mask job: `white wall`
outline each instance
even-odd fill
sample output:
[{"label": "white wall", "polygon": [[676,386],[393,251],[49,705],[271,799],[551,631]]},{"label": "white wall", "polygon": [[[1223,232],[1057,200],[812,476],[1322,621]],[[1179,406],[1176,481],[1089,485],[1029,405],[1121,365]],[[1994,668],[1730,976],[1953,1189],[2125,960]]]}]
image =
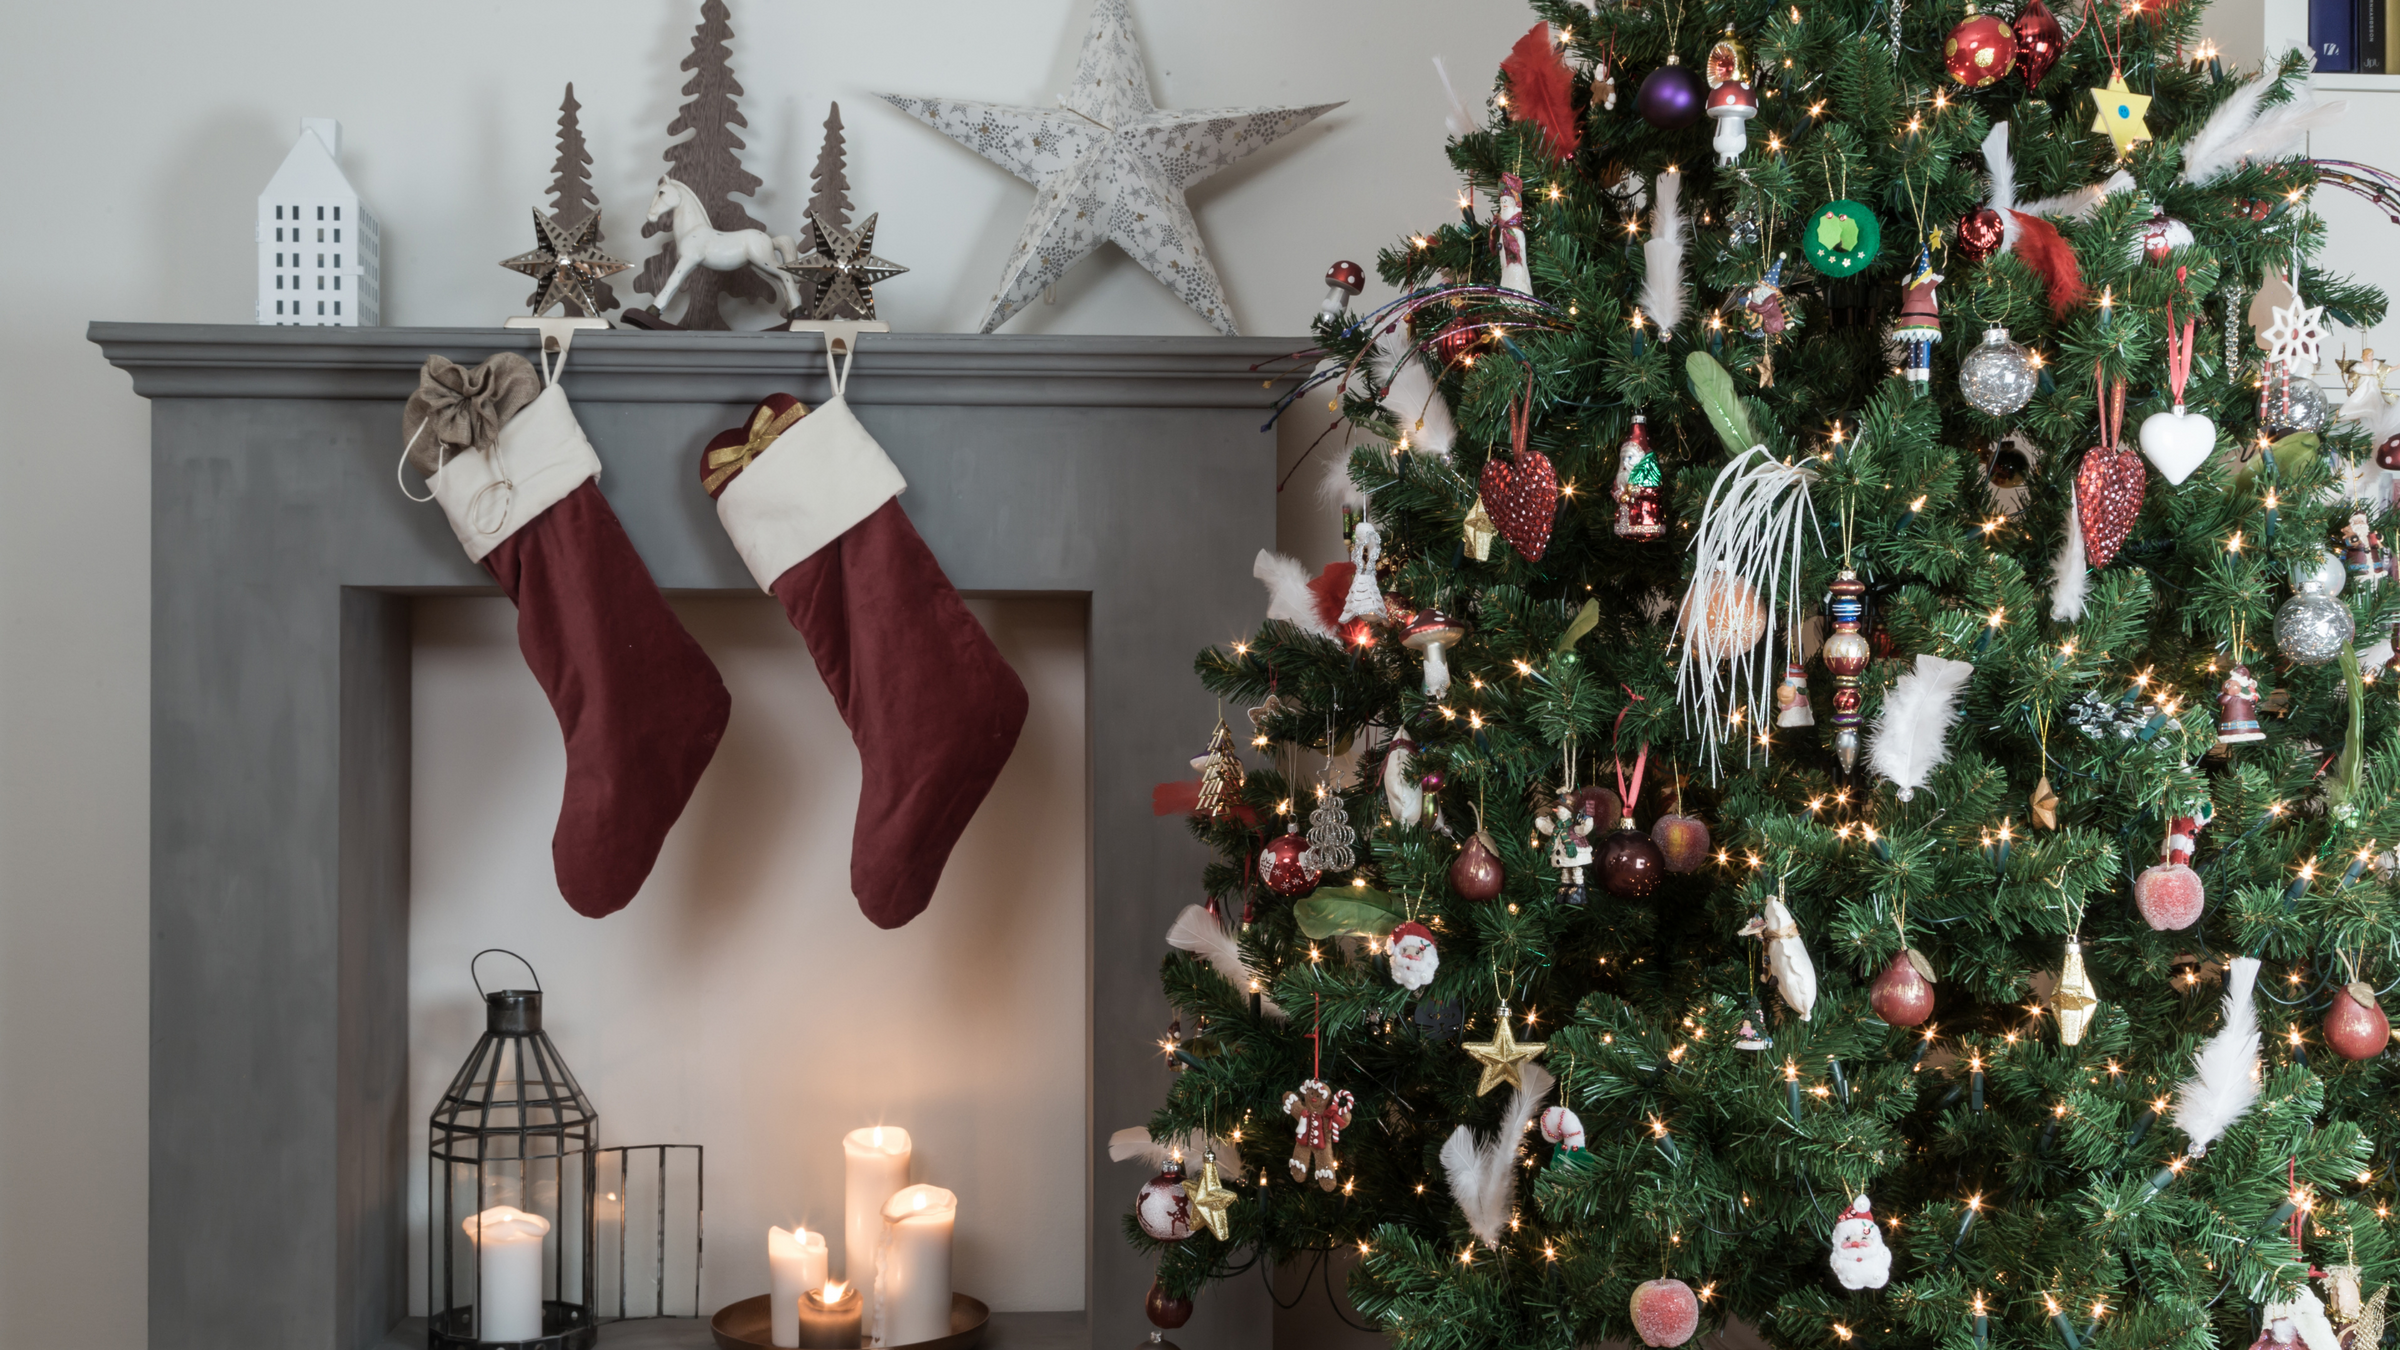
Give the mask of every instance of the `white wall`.
[{"label": "white wall", "polygon": [[[426,0],[403,8],[254,0],[205,5],[126,0],[103,6],[11,4],[0,15],[0,178],[11,186],[0,228],[0,797],[0,1344],[140,1344],[145,1330],[148,623],[146,407],[81,338],[90,319],[246,323],[253,289],[252,202],[308,114],[341,118],[350,174],[384,222],[387,323],[494,325],[525,295],[525,281],[495,264],[529,245],[527,215],[547,181],[560,85],[574,80],[613,244],[632,261],[647,255],[636,225],[677,103],[695,0]],[[1134,0],[1156,96],[1168,108],[1349,98],[1350,105],[1196,190],[1193,203],[1239,319],[1251,333],[1299,332],[1313,313],[1327,262],[1356,257],[1453,209],[1429,56],[1443,53],[1461,73],[1492,68],[1532,17],[1513,2]],[[1084,0],[928,0],[908,6],[733,0],[752,168],[769,183],[753,212],[788,231],[805,199],[827,98],[844,104],[854,201],[883,216],[878,250],[915,270],[883,289],[883,311],[903,329],[971,328],[1030,200],[1030,190],[955,144],[871,100],[874,89],[1049,103],[1070,70],[1089,10]],[[1104,253],[1009,331],[1201,333],[1207,329],[1124,259]],[[548,815],[525,806],[519,845],[547,847]],[[1302,512],[1302,553],[1329,557],[1324,527]],[[814,1182],[778,1173],[761,1187],[805,1197]],[[730,1175],[711,1202],[731,1204]]]}]

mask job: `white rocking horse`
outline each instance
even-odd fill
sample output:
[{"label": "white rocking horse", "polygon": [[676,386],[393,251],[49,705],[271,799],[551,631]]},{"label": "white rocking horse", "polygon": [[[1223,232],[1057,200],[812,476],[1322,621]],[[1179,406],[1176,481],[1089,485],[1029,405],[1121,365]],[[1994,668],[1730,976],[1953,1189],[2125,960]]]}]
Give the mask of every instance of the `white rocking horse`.
[{"label": "white rocking horse", "polygon": [[692,270],[699,265],[717,271],[737,271],[746,266],[757,268],[781,287],[786,313],[799,307],[794,279],[779,266],[799,256],[792,237],[768,235],[763,229],[721,231],[714,229],[700,200],[690,188],[670,177],[662,177],[645,219],[651,223],[673,211],[672,233],[678,257],[674,268],[650,309],[662,313]]}]

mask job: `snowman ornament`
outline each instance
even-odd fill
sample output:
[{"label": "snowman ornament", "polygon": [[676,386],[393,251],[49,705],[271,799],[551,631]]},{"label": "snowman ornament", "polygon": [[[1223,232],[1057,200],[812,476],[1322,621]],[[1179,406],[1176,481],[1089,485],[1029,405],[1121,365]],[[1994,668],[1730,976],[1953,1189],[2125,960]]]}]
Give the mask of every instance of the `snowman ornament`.
[{"label": "snowman ornament", "polygon": [[1891,1255],[1880,1228],[1873,1219],[1869,1200],[1863,1193],[1855,1198],[1850,1208],[1844,1212],[1833,1228],[1831,1264],[1837,1279],[1848,1290],[1878,1289],[1884,1287],[1890,1275]]}]

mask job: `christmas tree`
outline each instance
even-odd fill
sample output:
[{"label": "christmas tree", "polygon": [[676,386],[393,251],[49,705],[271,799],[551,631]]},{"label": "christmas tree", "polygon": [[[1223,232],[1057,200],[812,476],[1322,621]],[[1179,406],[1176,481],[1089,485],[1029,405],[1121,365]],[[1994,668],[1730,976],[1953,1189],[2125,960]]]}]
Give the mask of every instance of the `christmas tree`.
[{"label": "christmas tree", "polygon": [[[579,106],[569,82],[563,97],[557,134],[558,154],[553,171],[553,181],[548,191],[553,217],[561,227],[573,227],[592,217],[600,208],[588,172],[592,161],[579,126]],[[603,280],[593,282],[593,295],[598,309],[604,311],[618,307],[612,288]],[[582,314],[580,302],[569,297],[563,310],[569,317]],[[602,238],[595,235],[595,248]]]},{"label": "christmas tree", "polygon": [[[667,174],[692,190],[706,206],[711,225],[721,231],[764,228],[733,198],[754,195],[763,181],[743,168],[737,153],[746,146],[734,129],[748,125],[736,102],[743,92],[730,68],[731,17],[724,0],[703,0],[690,52],[679,68],[694,73],[682,91],[687,100],[667,129],[668,136],[691,134],[666,149]],[[728,325],[719,308],[724,296],[769,301],[778,298],[774,287],[752,267],[720,272],[703,266],[690,272],[679,291],[684,303],[680,328],[724,330]],[[655,296],[674,272],[678,256],[672,233],[636,276],[635,289]],[[672,230],[671,214],[644,224],[643,237]]]},{"label": "christmas tree", "polygon": [[2383,399],[2370,381],[2334,415],[2312,384],[2322,323],[2376,323],[2383,299],[2310,263],[2326,242],[2300,133],[2322,122],[2299,52],[2244,73],[2211,57],[2192,0],[1989,14],[1952,2],[1598,6],[1542,0],[1483,111],[1452,116],[1463,216],[1383,252],[1392,306],[1323,321],[1320,378],[1350,424],[1341,488],[1363,515],[1350,560],[1317,578],[1265,557],[1271,616],[1250,640],[1201,653],[1200,680],[1258,724],[1239,815],[1188,822],[1218,856],[1164,966],[1176,1077],[1148,1129],[1210,1227],[1183,1235],[1145,1203],[1126,1232],[1160,1260],[1152,1316],[1173,1326],[1213,1279],[1342,1247],[1362,1254],[1349,1294],[1400,1346],[1568,1348],[1611,1339],[1670,1346],[1736,1318],[1792,1350],[2168,1347],[2375,1344],[2390,1280],[2395,1100],[2380,996],[2400,974],[2390,843],[2400,836],[2400,710],[2385,690],[2400,587],[2384,588]]},{"label": "christmas tree", "polygon": [[[831,105],[824,127],[819,158],[811,172],[812,195],[808,205],[807,220],[799,237],[799,249],[802,254],[821,250],[815,223],[820,217],[837,230],[849,228],[851,207],[847,184],[845,139],[837,101]],[[814,314],[815,305],[814,285],[804,278],[801,313]],[[824,316],[838,319],[866,317],[845,303],[836,307],[837,312]]]}]

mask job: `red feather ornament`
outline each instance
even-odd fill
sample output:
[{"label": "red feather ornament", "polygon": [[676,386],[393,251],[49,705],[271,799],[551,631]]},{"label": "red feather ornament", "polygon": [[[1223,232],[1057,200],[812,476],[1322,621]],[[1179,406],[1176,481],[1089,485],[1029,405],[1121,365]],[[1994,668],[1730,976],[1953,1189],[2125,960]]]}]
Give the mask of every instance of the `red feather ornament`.
[{"label": "red feather ornament", "polygon": [[1329,630],[1341,631],[1340,613],[1357,566],[1347,560],[1328,564],[1319,575],[1307,584],[1314,600],[1314,610]]},{"label": "red feather ornament", "polygon": [[2079,264],[2073,250],[2054,225],[2044,218],[2022,212],[2010,211],[2020,227],[2014,252],[2044,279],[2053,316],[2060,319],[2086,299],[2088,292],[2081,277]]},{"label": "red feather ornament", "polygon": [[1580,144],[1580,125],[1572,105],[1572,74],[1559,50],[1550,40],[1550,25],[1539,22],[1520,39],[1500,67],[1510,84],[1509,111],[1513,120],[1534,122],[1545,134],[1550,155],[1557,161],[1574,155]]}]

